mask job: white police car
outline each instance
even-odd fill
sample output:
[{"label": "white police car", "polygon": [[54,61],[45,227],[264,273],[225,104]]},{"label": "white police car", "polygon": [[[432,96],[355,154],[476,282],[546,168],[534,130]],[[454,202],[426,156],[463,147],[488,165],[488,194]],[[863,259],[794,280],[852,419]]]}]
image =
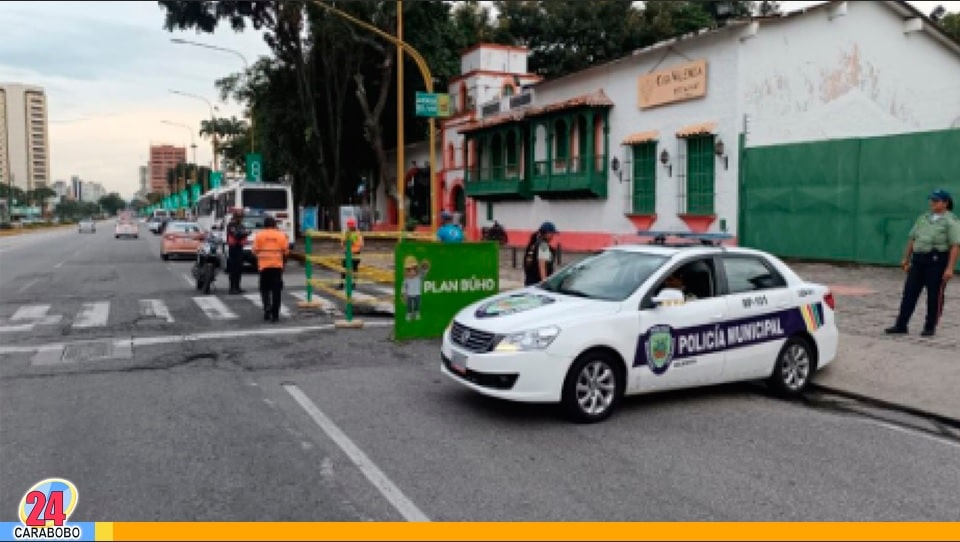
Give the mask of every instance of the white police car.
[{"label": "white police car", "polygon": [[562,270],[539,285],[494,296],[461,310],[444,333],[441,346],[442,372],[479,393],[513,401],[561,403],[577,421],[592,422],[607,418],[623,396],[738,381],[765,379],[788,397],[803,392],[815,371],[835,360],[838,344],[834,298],[826,286],[805,282],[778,258],[760,251],[707,245],[689,246],[668,245],[662,241],[651,245],[616,246]]}]

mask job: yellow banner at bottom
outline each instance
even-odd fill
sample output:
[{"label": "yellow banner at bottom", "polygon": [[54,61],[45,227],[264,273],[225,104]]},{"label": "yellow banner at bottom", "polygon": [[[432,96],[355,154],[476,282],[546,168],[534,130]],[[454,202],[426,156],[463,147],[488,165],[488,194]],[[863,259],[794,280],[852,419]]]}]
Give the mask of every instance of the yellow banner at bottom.
[{"label": "yellow banner at bottom", "polygon": [[422,541],[566,541],[589,540],[628,541],[660,540],[775,541],[858,541],[865,540],[888,541],[908,540],[919,541],[947,541],[960,539],[960,523],[783,523],[767,522],[745,523],[685,523],[681,522],[639,523],[468,523],[464,522],[410,523],[279,523],[257,522],[227,523],[117,523],[96,523],[96,540],[136,541],[169,540],[226,540],[249,541],[261,540]]}]

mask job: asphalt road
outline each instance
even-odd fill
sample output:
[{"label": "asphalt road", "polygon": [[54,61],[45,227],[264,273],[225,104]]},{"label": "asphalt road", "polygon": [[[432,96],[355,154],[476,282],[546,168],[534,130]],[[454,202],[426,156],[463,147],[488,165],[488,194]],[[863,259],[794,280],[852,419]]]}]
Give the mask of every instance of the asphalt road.
[{"label": "asphalt road", "polygon": [[[69,230],[0,239],[0,519],[13,520],[23,491],[42,478],[61,475],[76,483],[81,497],[73,520],[301,520],[521,520],[780,520],[960,520],[960,440],[923,431],[915,420],[895,416],[884,419],[827,408],[829,397],[806,403],[775,400],[761,386],[737,385],[632,399],[605,424],[571,425],[549,406],[526,406],[485,399],[463,389],[439,374],[435,340],[394,345],[384,319],[370,318],[365,330],[334,330],[331,316],[298,313],[293,296],[285,298],[291,313],[277,325],[262,323],[260,308],[244,297],[213,294],[236,318],[216,319],[201,310],[186,279],[190,263],[160,261],[158,239],[144,231],[140,240],[114,240],[110,224],[102,224],[95,236]],[[298,266],[288,271],[288,288],[296,291]],[[256,275],[246,275],[245,287],[253,293]],[[151,313],[158,305],[168,308],[169,318]]]}]

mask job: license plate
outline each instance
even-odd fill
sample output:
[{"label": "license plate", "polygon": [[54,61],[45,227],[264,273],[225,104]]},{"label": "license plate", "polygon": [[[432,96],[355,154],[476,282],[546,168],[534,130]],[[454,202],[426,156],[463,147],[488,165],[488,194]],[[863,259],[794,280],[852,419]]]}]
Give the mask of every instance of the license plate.
[{"label": "license plate", "polygon": [[466,369],[467,359],[466,355],[452,350],[451,361],[451,365],[452,369],[459,373],[464,374],[466,373]]}]

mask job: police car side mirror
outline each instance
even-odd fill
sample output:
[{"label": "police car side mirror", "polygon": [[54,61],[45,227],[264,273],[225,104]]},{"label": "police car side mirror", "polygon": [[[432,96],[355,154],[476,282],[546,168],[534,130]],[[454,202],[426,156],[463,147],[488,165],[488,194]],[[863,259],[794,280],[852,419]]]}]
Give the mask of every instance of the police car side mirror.
[{"label": "police car side mirror", "polygon": [[684,294],[680,290],[667,288],[663,290],[656,296],[650,300],[659,307],[664,306],[679,305],[685,302]]}]

